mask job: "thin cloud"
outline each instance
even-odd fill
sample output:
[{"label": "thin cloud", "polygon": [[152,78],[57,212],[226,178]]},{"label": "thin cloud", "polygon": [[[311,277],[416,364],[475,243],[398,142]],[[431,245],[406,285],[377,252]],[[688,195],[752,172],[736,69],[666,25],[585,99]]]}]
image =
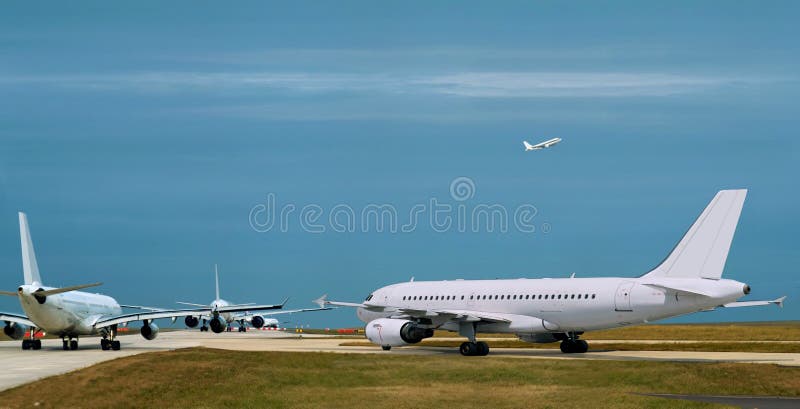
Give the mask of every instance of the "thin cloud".
[{"label": "thin cloud", "polygon": [[568,73],[548,72],[474,72],[412,76],[387,74],[246,72],[201,73],[195,72],[155,72],[105,75],[0,77],[0,84],[38,84],[47,86],[104,90],[126,90],[136,92],[238,92],[281,90],[292,92],[321,94],[340,92],[398,94],[432,94],[471,98],[547,98],[570,97],[648,97],[696,93],[739,85],[770,82],[762,79],[655,73],[575,72]]}]

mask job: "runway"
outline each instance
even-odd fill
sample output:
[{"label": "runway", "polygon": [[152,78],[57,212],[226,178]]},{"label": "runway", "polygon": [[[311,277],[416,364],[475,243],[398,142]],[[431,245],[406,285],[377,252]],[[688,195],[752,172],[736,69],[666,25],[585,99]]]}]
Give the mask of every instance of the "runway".
[{"label": "runway", "polygon": [[63,351],[59,339],[44,339],[41,351],[23,351],[20,347],[20,341],[0,341],[0,347],[4,368],[0,373],[0,391],[49,376],[65,373],[108,360],[142,353],[192,347],[202,347],[244,351],[328,352],[337,353],[365,353],[402,355],[450,355],[458,359],[516,358],[521,359],[587,359],[594,360],[711,362],[762,363],[792,366],[800,366],[800,353],[703,352],[679,351],[599,351],[582,354],[563,354],[557,349],[503,348],[493,348],[487,358],[461,357],[456,348],[423,347],[395,348],[387,352],[376,346],[340,346],[342,342],[354,341],[333,336],[304,334],[301,338],[293,333],[274,331],[250,331],[246,333],[235,332],[218,334],[195,331],[161,332],[156,340],[148,341],[138,335],[127,335],[118,337],[122,344],[122,351],[102,351],[99,347],[99,338],[82,338],[78,351]]}]

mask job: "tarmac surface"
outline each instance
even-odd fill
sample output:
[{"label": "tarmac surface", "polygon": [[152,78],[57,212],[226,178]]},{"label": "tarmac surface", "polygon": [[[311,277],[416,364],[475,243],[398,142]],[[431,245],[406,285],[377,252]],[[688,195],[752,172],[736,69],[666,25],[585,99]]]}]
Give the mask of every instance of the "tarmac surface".
[{"label": "tarmac surface", "polygon": [[[404,355],[451,355],[464,359],[475,359],[461,356],[456,348],[422,347],[395,348],[387,352],[376,346],[339,346],[344,342],[360,341],[352,338],[346,339],[334,336],[303,334],[302,338],[293,332],[271,331],[249,331],[245,333],[234,332],[218,334],[188,330],[161,332],[155,340],[149,342],[138,334],[119,336],[122,346],[120,351],[101,351],[98,337],[81,338],[78,351],[63,351],[61,341],[57,339],[42,339],[42,350],[21,350],[21,341],[0,341],[0,349],[4,370],[0,372],[0,391],[49,376],[61,374],[93,365],[97,363],[121,357],[150,352],[192,347],[202,347],[244,351],[330,352],[337,353],[374,353]],[[593,351],[583,354],[563,354],[557,349],[505,348],[493,348],[488,358],[507,357],[525,359],[570,359],[710,362],[765,363],[800,367],[800,353],[705,352],[679,351]]]}]

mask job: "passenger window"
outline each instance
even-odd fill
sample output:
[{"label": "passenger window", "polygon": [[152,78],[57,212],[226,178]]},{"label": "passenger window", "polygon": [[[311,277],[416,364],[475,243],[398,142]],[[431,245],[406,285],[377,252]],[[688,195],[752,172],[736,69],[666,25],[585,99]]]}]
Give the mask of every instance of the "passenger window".
[{"label": "passenger window", "polygon": [[589,297],[588,293],[587,295],[586,293],[584,296],[585,299],[588,299]]},{"label": "passenger window", "polygon": [[545,295],[544,298],[546,301],[548,299],[548,295]]},{"label": "passenger window", "polygon": [[581,294],[578,294],[577,296],[577,300],[578,298],[580,301],[581,297]]},{"label": "passenger window", "polygon": [[503,295],[501,295],[500,298],[502,300],[506,297]]},{"label": "passenger window", "polygon": [[594,299],[595,299],[595,294],[592,294],[591,298]]},{"label": "passenger window", "polygon": [[575,295],[573,293],[570,297],[571,299],[575,299]]},{"label": "passenger window", "polygon": [[562,296],[560,293],[558,296],[559,301],[561,299],[562,297]]},{"label": "passenger window", "polygon": [[526,295],[525,298],[527,300],[528,300],[530,295]]},{"label": "passenger window", "polygon": [[463,296],[462,294],[461,299],[464,300],[465,298],[464,294]]}]

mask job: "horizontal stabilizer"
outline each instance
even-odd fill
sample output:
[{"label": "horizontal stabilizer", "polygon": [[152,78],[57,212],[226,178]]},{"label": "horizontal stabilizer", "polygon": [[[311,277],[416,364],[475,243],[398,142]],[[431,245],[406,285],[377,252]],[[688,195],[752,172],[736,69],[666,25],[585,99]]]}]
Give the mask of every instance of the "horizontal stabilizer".
[{"label": "horizontal stabilizer", "polygon": [[0,295],[9,296],[15,296],[15,298],[18,294],[17,292],[5,291],[0,291]]},{"label": "horizontal stabilizer", "polygon": [[36,291],[35,290],[34,295],[43,296],[48,296],[67,292],[74,291],[86,288],[94,287],[102,285],[102,282],[98,282],[96,283],[86,284],[52,289]]},{"label": "horizontal stabilizer", "polygon": [[786,296],[784,296],[774,300],[764,301],[752,301],[734,302],[722,305],[722,307],[730,308],[739,307],[761,306],[774,304],[782,308]]}]

